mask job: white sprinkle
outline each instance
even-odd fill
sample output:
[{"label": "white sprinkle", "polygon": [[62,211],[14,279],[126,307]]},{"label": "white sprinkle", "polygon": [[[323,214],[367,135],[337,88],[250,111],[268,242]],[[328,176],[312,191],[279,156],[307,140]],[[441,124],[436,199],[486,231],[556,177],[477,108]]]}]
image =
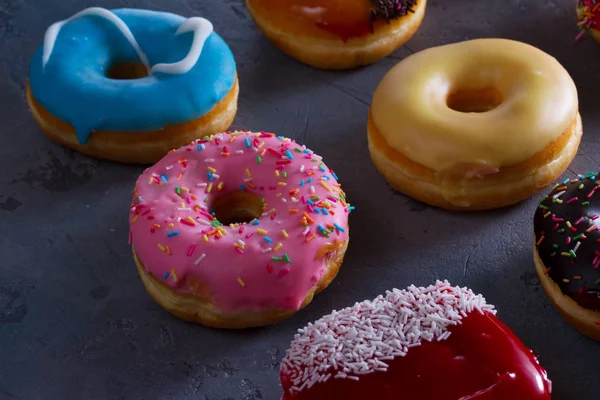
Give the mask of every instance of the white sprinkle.
[{"label": "white sprinkle", "polygon": [[199,183],[195,185],[197,186],[195,187],[206,187],[207,185],[207,183]]},{"label": "white sprinkle", "polygon": [[211,226],[212,226],[211,222],[208,221],[204,219],[197,218],[198,222],[199,222],[206,225]]},{"label": "white sprinkle", "polygon": [[244,182],[249,182],[253,180],[253,178],[248,178],[244,179]]},{"label": "white sprinkle", "polygon": [[239,239],[237,241],[240,245],[245,246],[245,242],[243,240]]},{"label": "white sprinkle", "polygon": [[576,253],[581,244],[580,240],[579,242],[578,240],[574,247],[573,252]]},{"label": "white sprinkle", "polygon": [[553,196],[553,199],[556,199],[560,197],[565,193],[566,193],[566,191],[562,191],[558,193]]},{"label": "white sprinkle", "polygon": [[284,203],[288,201],[284,198],[282,196],[281,199],[283,203],[284,201]]},{"label": "white sprinkle", "polygon": [[302,235],[305,236],[310,232],[310,228],[307,226],[303,232]]},{"label": "white sprinkle", "polygon": [[198,265],[206,256],[207,255],[203,253],[194,263],[196,265]]},{"label": "white sprinkle", "polygon": [[180,211],[191,211],[191,208],[176,208]]},{"label": "white sprinkle", "polygon": [[166,167],[166,170],[169,170],[173,168],[173,165],[170,165]]},{"label": "white sprinkle", "polygon": [[265,253],[272,251],[272,248],[269,247],[269,248],[264,249],[260,252],[264,254]]},{"label": "white sprinkle", "polygon": [[244,154],[244,151],[242,150],[238,150],[237,149],[236,154],[240,155]]},{"label": "white sprinkle", "polygon": [[207,163],[212,163],[216,160],[209,158],[207,159],[205,159],[204,162]]},{"label": "white sprinkle", "polygon": [[217,174],[214,174],[211,176],[215,179],[219,179],[221,177]]},{"label": "white sprinkle", "polygon": [[305,168],[305,165],[301,165],[300,168],[300,172],[304,172]]},{"label": "white sprinkle", "polygon": [[315,189],[314,186],[311,185],[310,190],[313,195],[315,193]]},{"label": "white sprinkle", "polygon": [[469,289],[451,286],[447,281],[437,281],[435,285],[425,288],[412,285],[404,290],[393,289],[371,301],[367,300],[348,308],[333,312],[299,330],[291,344],[281,365],[281,371],[291,383],[291,387],[285,388],[292,394],[311,387],[317,383],[326,381],[331,378],[358,380],[362,376],[378,371],[386,371],[388,367],[387,363],[397,357],[404,357],[409,350],[426,342],[447,340],[451,333],[450,327],[458,324],[471,312],[487,312],[495,315],[494,307],[487,304],[481,295],[476,295]]}]

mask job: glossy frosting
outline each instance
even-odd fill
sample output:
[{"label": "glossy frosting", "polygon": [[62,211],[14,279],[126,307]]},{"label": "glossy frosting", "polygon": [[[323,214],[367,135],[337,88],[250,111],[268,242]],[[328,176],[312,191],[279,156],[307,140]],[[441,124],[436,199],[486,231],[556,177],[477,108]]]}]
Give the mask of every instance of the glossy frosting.
[{"label": "glossy frosting", "polygon": [[425,399],[448,400],[500,400],[513,399],[550,400],[551,384],[536,358],[510,330],[496,318],[493,307],[467,289],[450,286],[449,282],[438,282],[433,286],[422,288],[411,287],[402,291],[396,289],[371,301],[366,301],[328,315],[299,331],[282,363],[281,377],[284,393],[282,400],[370,399],[387,400],[418,400]]},{"label": "glossy frosting", "polygon": [[[527,44],[503,39],[479,39],[427,49],[406,58],[389,71],[375,91],[371,111],[373,120],[389,146],[415,162],[441,174],[464,165],[491,170],[518,164],[529,159],[558,138],[575,120],[578,109],[577,91],[569,74],[553,57]],[[472,113],[455,111],[447,105],[449,96],[459,92],[477,92],[487,90],[498,91],[502,99],[501,104],[488,112]]]},{"label": "glossy frosting", "polygon": [[569,179],[555,185],[550,193],[542,199],[534,217],[534,229],[538,253],[547,270],[547,274],[561,289],[563,293],[569,296],[584,308],[600,311],[600,182],[597,171]]},{"label": "glossy frosting", "polygon": [[[106,10],[92,7],[83,11],[73,19],[58,22],[48,29],[45,40],[33,57],[30,67],[30,85],[35,100],[56,117],[73,125],[81,143],[86,143],[93,130],[127,132],[151,131],[197,119],[208,112],[229,93],[236,79],[236,65],[230,49],[220,36],[212,31],[212,23],[202,18],[186,18],[169,13],[132,9]],[[124,62],[138,62],[152,67],[150,76],[140,79],[118,80],[107,78],[106,73],[115,65]]]},{"label": "glossy frosting", "polygon": [[[140,176],[135,187],[130,217],[131,240],[136,253],[147,271],[177,292],[191,294],[189,282],[201,282],[209,289],[211,302],[223,311],[279,309],[298,310],[307,293],[322,277],[330,257],[347,239],[348,212],[354,208],[347,204],[335,174],[323,164],[321,157],[290,140],[265,133],[233,132],[198,141],[170,153]],[[264,214],[251,222],[223,226],[212,216],[215,199],[238,190],[244,190],[260,198]]]},{"label": "glossy frosting", "polygon": [[296,33],[308,33],[319,30],[328,32],[346,41],[351,38],[364,36],[370,34],[375,24],[406,15],[417,2],[413,0],[396,0],[388,2],[365,0],[252,0],[252,4],[268,17],[270,21]]}]

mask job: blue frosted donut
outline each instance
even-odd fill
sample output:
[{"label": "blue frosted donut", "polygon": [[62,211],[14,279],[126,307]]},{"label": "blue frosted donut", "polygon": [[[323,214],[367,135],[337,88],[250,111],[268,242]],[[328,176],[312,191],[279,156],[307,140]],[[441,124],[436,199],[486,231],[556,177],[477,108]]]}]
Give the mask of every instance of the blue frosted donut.
[{"label": "blue frosted donut", "polygon": [[[191,127],[200,134],[193,137],[186,131],[185,143],[200,136],[226,130],[237,110],[237,76],[234,58],[227,44],[213,29],[212,24],[203,18],[186,18],[170,13],[131,9],[108,10],[100,8],[89,8],[68,19],[54,24],[47,30],[44,42],[35,53],[30,66],[29,94],[32,111],[37,121],[50,137],[78,150],[102,157],[102,151],[87,150],[83,145],[90,144],[97,147],[93,132],[118,132],[124,135],[154,132],[199,119],[217,108],[234,115],[217,115],[203,126]],[[134,63],[146,68],[149,75],[138,79],[116,79],[107,77],[112,67],[124,63]],[[68,123],[77,136],[67,140],[49,131],[58,130],[68,135],[45,117],[44,110],[59,120]],[[233,104],[221,104],[229,96],[234,98]],[[114,135],[98,139],[114,140]],[[113,143],[100,143],[102,147]],[[152,139],[162,140],[158,135]]]}]

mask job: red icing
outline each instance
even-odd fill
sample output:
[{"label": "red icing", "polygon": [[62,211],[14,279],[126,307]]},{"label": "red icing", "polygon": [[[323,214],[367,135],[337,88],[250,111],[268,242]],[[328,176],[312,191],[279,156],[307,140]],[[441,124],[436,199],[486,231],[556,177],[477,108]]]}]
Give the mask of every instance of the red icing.
[{"label": "red icing", "polygon": [[[415,400],[429,399],[444,400],[505,400],[510,399],[545,400],[550,399],[550,383],[546,374],[531,351],[493,314],[473,312],[458,325],[448,328],[452,334],[448,339],[437,342],[426,342],[419,346],[410,349],[405,357],[398,357],[390,361],[388,370],[361,376],[359,381],[331,378],[323,383],[317,383],[313,387],[294,394],[284,393],[282,400],[307,400],[356,399],[399,400]],[[282,372],[281,379],[285,391],[291,385],[288,378]]]},{"label": "red icing", "polygon": [[255,6],[261,7],[261,11],[288,28],[290,24],[313,25],[340,38],[345,41],[353,37],[360,37],[371,33],[371,20],[372,2],[368,0],[254,0]]},{"label": "red icing", "polygon": [[357,37],[365,36],[371,33],[370,19],[368,19],[364,21],[357,21],[353,23],[331,23],[319,21],[316,22],[316,26],[328,32],[341,38],[346,43],[350,38]]}]

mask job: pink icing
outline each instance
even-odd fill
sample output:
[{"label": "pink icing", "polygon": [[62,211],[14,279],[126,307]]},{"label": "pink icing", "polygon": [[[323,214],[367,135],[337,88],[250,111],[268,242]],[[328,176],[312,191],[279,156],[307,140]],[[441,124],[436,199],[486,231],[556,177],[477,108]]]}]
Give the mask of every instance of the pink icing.
[{"label": "pink icing", "polygon": [[[319,258],[323,250],[346,240],[348,214],[353,207],[348,204],[334,173],[323,164],[320,156],[290,140],[266,133],[232,132],[197,141],[171,152],[141,175],[136,184],[130,214],[131,242],[139,259],[149,273],[177,292],[191,294],[186,280],[200,281],[209,289],[211,303],[226,312],[272,309],[297,310],[308,292],[324,275],[326,265],[332,254]],[[213,216],[211,204],[218,197],[242,188],[263,199],[263,215],[250,223],[219,227]]]}]

